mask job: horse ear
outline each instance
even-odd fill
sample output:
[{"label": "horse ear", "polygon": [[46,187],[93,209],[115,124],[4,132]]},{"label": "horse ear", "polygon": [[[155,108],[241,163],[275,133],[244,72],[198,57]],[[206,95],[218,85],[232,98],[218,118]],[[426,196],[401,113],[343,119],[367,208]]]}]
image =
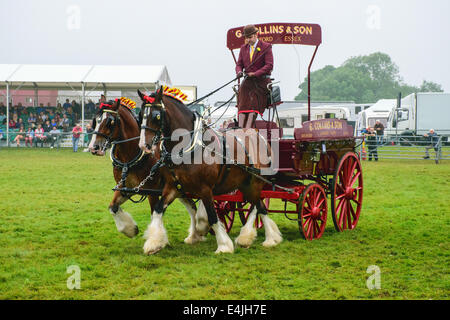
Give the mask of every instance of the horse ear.
[{"label": "horse ear", "polygon": [[159,103],[160,102],[162,101],[163,93],[164,89],[161,85],[157,91],[156,90],[155,101]]},{"label": "horse ear", "polygon": [[142,100],[144,101],[144,94],[138,89],[137,88],[137,92],[139,96],[141,99]]}]

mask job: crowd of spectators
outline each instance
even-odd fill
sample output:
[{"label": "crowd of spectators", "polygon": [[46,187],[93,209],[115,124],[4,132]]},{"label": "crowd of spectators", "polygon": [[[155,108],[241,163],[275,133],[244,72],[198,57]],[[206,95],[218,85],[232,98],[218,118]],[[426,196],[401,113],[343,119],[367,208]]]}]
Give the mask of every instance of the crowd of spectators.
[{"label": "crowd of spectators", "polygon": [[[37,107],[25,107],[20,103],[10,107],[9,114],[9,122],[6,124],[6,106],[0,102],[0,139],[5,139],[5,132],[9,129],[11,139],[17,146],[21,146],[21,141],[24,141],[25,146],[39,145],[42,147],[44,143],[49,143],[52,149],[58,141],[62,133],[73,134],[73,129],[81,119],[81,105],[74,100],[71,102],[67,98],[64,104],[58,103],[57,106],[52,106],[49,102],[46,107],[42,103]],[[91,119],[94,113],[96,106],[90,99],[85,105],[85,119]]]}]

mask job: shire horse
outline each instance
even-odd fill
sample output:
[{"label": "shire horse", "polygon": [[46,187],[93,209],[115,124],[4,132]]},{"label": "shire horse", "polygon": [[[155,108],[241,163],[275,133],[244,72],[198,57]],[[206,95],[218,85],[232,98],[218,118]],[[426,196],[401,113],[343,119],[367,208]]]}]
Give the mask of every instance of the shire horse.
[{"label": "shire horse", "polygon": [[[263,246],[270,247],[279,244],[282,240],[282,236],[275,222],[268,217],[266,209],[261,199],[261,191],[265,183],[250,173],[241,166],[225,164],[215,162],[211,164],[203,159],[199,164],[190,164],[186,163],[176,164],[169,159],[159,170],[165,181],[161,198],[156,205],[149,228],[149,237],[147,241],[152,241],[151,247],[160,248],[166,245],[165,229],[162,220],[163,213],[174,200],[186,193],[190,196],[201,200],[197,213],[197,230],[205,235],[209,227],[214,231],[218,245],[216,253],[234,253],[234,245],[218,218],[214,207],[213,196],[230,193],[238,189],[243,193],[245,199],[255,206],[250,214],[246,223],[242,228],[240,234],[236,239],[236,244],[243,247],[248,247],[253,243],[257,236],[255,221],[257,214],[261,214],[265,229],[265,239]],[[172,141],[171,136],[177,129],[183,129],[194,137],[196,129],[202,130],[206,128],[198,125],[199,116],[190,110],[180,101],[163,93],[163,87],[160,88],[150,96],[145,95],[138,90],[139,95],[143,101],[140,115],[141,131],[139,146],[147,154],[154,155],[156,150],[164,150],[165,155],[161,154],[162,159],[173,151],[178,142]],[[234,148],[230,153],[237,159],[238,148]],[[250,159],[245,155],[247,165]],[[201,150],[205,150],[205,145],[201,145]]]},{"label": "shire horse", "polygon": [[[148,175],[151,169],[157,160],[153,157],[144,154],[139,147],[137,139],[140,133],[139,123],[133,113],[128,107],[121,105],[120,99],[106,103],[102,103],[93,120],[93,125],[94,131],[90,142],[89,149],[92,154],[98,156],[104,156],[107,148],[112,144],[111,155],[113,162],[113,172],[115,180],[119,187],[124,187],[133,188],[138,186]],[[131,238],[136,236],[139,231],[136,223],[130,214],[124,211],[120,206],[130,198],[116,189],[109,207],[109,210],[113,217],[118,231]],[[185,243],[192,244],[204,240],[204,237],[199,235],[196,231],[195,221],[196,208],[195,203],[190,199],[179,198],[180,202],[185,206],[191,217],[191,222],[189,230],[189,236],[185,239]],[[154,179],[149,179],[142,187],[149,189],[155,189],[160,188],[161,182],[160,175],[156,174]],[[148,198],[152,212],[158,200],[158,196],[151,195]],[[144,246],[144,252],[147,254],[152,254],[157,252],[157,250],[151,250]],[[125,176],[122,168],[127,167]]]}]

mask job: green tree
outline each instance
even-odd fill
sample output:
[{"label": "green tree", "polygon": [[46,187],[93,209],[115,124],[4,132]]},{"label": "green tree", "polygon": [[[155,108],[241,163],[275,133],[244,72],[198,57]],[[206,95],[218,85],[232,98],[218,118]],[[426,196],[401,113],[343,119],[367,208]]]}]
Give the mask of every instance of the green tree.
[{"label": "green tree", "polygon": [[[405,96],[413,92],[438,91],[442,91],[441,86],[435,83],[425,81],[420,88],[408,85],[404,83],[399,73],[399,68],[391,59],[389,55],[378,52],[367,56],[362,56],[352,57],[343,63],[340,67],[336,67],[329,65],[321,69],[311,73],[311,95],[314,101],[353,101],[357,103],[374,102],[386,98],[395,98],[400,91]],[[295,100],[307,100],[307,93],[308,87],[307,78],[299,87],[301,91],[296,97]]]},{"label": "green tree", "polygon": [[442,86],[436,83],[429,81],[431,82],[424,80],[422,84],[419,89],[419,92],[443,92]]}]

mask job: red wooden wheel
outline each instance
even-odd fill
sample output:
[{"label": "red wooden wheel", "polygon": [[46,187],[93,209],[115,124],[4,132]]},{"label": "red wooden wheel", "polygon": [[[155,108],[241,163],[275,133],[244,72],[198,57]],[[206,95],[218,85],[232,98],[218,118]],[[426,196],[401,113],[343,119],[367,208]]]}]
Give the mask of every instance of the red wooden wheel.
[{"label": "red wooden wheel", "polygon": [[[223,224],[225,228],[228,234],[231,230],[234,220],[235,214],[236,202],[214,200],[214,206],[219,219]],[[214,235],[214,231],[210,227],[210,233]]]},{"label": "red wooden wheel", "polygon": [[[241,203],[237,203],[237,207],[241,209],[244,209],[239,211],[239,215],[242,225],[245,225],[248,219],[249,214],[251,213],[254,207],[254,206],[247,202],[243,202]],[[259,214],[256,218],[255,221],[255,227],[260,230],[263,226],[263,222]],[[269,208],[270,200],[271,199],[267,198],[263,200],[267,209]]]},{"label": "red wooden wheel", "polygon": [[331,193],[331,204],[333,221],[337,231],[343,231],[347,229],[354,229],[358,222],[362,206],[363,192],[363,181],[361,164],[356,154],[352,152],[347,152],[341,159],[338,165],[334,176]]},{"label": "red wooden wheel", "polygon": [[318,239],[322,236],[325,229],[327,216],[327,209],[328,211],[326,194],[323,188],[318,184],[310,184],[304,190],[300,199],[299,216],[300,216],[298,221],[300,230],[305,239],[310,240]]}]

